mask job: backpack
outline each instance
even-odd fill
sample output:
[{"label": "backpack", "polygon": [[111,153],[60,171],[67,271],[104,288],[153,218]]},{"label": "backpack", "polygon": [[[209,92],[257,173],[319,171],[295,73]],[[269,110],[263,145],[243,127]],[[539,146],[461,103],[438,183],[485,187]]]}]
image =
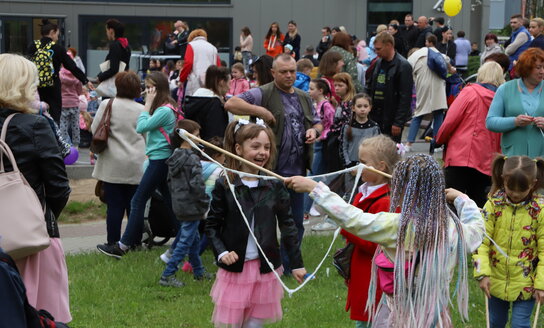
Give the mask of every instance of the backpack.
[{"label": "backpack", "polygon": [[[181,112],[172,105],[169,103],[165,103],[167,104],[164,104],[160,107],[167,107],[171,109],[174,113],[176,119],[176,123],[179,121],[184,119],[184,117]],[[163,135],[169,144],[171,144],[171,140],[170,137],[166,131],[163,127],[160,127],[159,130]]]},{"label": "backpack", "polygon": [[41,40],[35,40],[36,51],[32,57],[31,60],[36,66],[38,70],[39,80],[38,88],[49,87],[53,86],[54,82],[53,75],[54,77],[55,72],[53,64],[53,60],[54,50],[51,49],[56,42],[52,41],[43,46],[41,44]]},{"label": "backpack", "polygon": [[[20,295],[18,295],[22,301],[25,315],[26,327],[31,328],[53,328],[68,327],[61,323],[56,323],[53,317],[50,313],[43,309],[39,311],[29,304],[26,294],[26,288],[14,261],[11,257],[0,249],[0,261],[6,264],[5,270],[7,270],[8,276],[3,275],[3,279],[6,277],[11,278],[14,287]],[[0,304],[5,301],[12,302],[15,300],[0,299]]]},{"label": "backpack", "polygon": [[430,47],[428,50],[427,60],[427,64],[428,68],[440,77],[445,80],[446,80],[448,72],[447,64],[441,53],[433,51]]}]

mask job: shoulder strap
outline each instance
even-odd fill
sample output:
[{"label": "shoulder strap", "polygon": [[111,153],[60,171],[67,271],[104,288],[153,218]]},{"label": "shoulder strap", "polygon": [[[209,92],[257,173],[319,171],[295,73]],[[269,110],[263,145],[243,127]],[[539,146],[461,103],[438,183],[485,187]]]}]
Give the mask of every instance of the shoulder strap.
[{"label": "shoulder strap", "polygon": [[14,113],[12,114],[11,114],[6,118],[2,127],[2,129],[0,135],[0,140],[4,141],[5,143],[5,139],[7,132],[7,128],[9,124],[9,123],[14,116],[18,114],[19,113]]}]

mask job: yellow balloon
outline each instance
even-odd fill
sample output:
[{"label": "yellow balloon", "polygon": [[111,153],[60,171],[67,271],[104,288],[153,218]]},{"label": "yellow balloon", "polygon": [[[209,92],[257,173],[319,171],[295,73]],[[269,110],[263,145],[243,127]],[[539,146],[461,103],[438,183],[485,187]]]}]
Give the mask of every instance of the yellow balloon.
[{"label": "yellow balloon", "polygon": [[460,12],[462,8],[462,1],[460,0],[445,0],[444,3],[443,7],[444,11],[447,15],[451,17],[455,16],[460,13]]}]

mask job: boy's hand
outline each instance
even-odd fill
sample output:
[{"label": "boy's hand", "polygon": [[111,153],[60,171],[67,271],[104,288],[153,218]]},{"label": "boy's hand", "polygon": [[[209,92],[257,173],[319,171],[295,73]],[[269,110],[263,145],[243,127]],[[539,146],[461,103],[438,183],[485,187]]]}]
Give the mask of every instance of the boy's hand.
[{"label": "boy's hand", "polygon": [[231,265],[237,261],[238,261],[239,257],[236,252],[232,251],[231,251],[220,258],[219,261],[227,265]]},{"label": "boy's hand", "polygon": [[[479,287],[483,290],[487,298],[490,298],[490,278],[488,277],[484,277],[479,283]],[[535,294],[536,296],[536,291]]]},{"label": "boy's hand", "polygon": [[299,269],[296,269],[292,270],[292,274],[295,279],[296,279],[298,283],[302,283],[304,280],[304,276],[305,276],[307,272],[304,267]]}]

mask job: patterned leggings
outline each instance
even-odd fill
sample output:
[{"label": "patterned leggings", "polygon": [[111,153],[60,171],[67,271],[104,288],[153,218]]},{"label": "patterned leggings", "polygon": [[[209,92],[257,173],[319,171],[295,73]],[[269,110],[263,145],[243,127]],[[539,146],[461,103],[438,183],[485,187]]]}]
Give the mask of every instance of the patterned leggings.
[{"label": "patterned leggings", "polygon": [[[61,113],[60,126],[60,130],[62,138],[67,142],[71,139],[71,143],[74,147],[78,147],[80,142],[79,114],[79,107],[68,107],[70,108],[63,107]],[[70,138],[69,131],[70,129],[71,136]]]}]

